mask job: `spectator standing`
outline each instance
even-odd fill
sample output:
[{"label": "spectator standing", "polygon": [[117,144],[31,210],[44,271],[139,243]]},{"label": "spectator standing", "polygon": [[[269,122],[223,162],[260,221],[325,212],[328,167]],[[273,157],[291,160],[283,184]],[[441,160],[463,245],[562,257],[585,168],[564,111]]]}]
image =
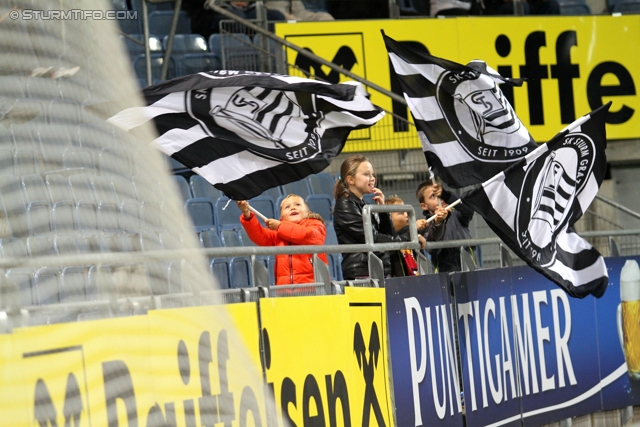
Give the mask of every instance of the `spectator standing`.
[{"label": "spectator standing", "polygon": [[[314,245],[325,245],[326,229],[324,221],[320,215],[311,213],[308,206],[302,197],[290,193],[280,204],[280,220],[272,219],[266,219],[267,228],[261,225],[254,213],[250,211],[248,201],[237,201],[237,205],[242,212],[240,220],[249,237],[256,245],[265,246]],[[276,285],[314,283],[313,254],[291,254],[289,255],[277,255],[275,267]],[[326,254],[319,254],[319,258],[328,265]]]},{"label": "spectator standing", "polygon": [[[340,176],[334,187],[334,194],[336,201],[334,212],[334,226],[339,244],[365,244],[365,237],[362,212],[366,203],[363,199],[364,194],[374,194],[373,199],[376,204],[384,204],[385,200],[383,192],[375,186],[375,177],[372,163],[364,155],[352,155],[342,163],[340,170]],[[368,255],[365,251],[354,253],[343,253],[342,270],[344,279],[369,278]],[[389,213],[373,213],[371,218],[374,243],[396,242],[401,240],[394,233],[393,225]],[[391,265],[389,252],[375,253],[383,262],[385,276],[390,277],[391,273]]]}]

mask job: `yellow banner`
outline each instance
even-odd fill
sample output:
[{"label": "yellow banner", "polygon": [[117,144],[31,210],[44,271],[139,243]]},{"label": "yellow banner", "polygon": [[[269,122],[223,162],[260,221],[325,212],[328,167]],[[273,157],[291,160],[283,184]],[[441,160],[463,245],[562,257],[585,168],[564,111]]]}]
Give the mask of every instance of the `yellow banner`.
[{"label": "yellow banner", "polygon": [[264,386],[261,370],[257,309],[255,303],[152,311],[148,315],[17,329],[11,334],[0,337],[2,355],[0,397],[0,418],[6,426],[105,426],[158,425],[199,426],[230,423],[226,425],[267,425]]},{"label": "yellow banner", "polygon": [[[504,76],[528,78],[528,82],[508,96],[513,100],[515,111],[537,142],[547,141],[572,121],[609,101],[614,101],[607,119],[607,134],[609,139],[628,139],[640,137],[640,97],[636,86],[640,81],[640,52],[637,47],[640,36],[640,15],[548,17],[542,20],[538,17],[458,17],[454,19],[414,19],[371,21],[341,21],[314,23],[278,24],[275,31],[278,35],[387,89],[401,93],[393,84],[388,57],[380,32],[382,28],[388,36],[410,46],[425,47],[433,55],[464,64],[474,59],[482,59]],[[403,128],[389,116],[364,133],[354,133],[346,147],[347,151],[393,150],[420,147],[416,134]],[[310,62],[291,49],[287,49],[287,61],[328,81],[338,82],[339,78],[326,67]],[[388,97],[370,89],[372,103],[408,118],[406,108],[393,105]],[[290,74],[301,75],[300,71],[290,70]]]},{"label": "yellow banner", "polygon": [[266,365],[267,380],[279,404],[282,418],[291,420],[294,425],[317,425],[394,426],[390,396],[384,299],[384,290],[355,289],[343,296],[311,297],[268,299],[261,300],[260,310],[265,346],[265,354],[269,354]]}]

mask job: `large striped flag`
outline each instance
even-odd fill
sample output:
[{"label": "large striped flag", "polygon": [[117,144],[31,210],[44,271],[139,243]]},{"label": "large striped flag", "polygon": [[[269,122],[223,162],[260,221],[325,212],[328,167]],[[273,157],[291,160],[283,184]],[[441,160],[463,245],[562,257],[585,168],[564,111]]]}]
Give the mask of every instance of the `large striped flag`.
[{"label": "large striped flag", "polygon": [[326,168],[334,157],[340,153],[351,130],[369,127],[382,118],[385,113],[370,102],[364,88],[358,83],[332,84],[296,77],[263,73],[220,70],[186,76],[146,88],[142,92],[149,106],[126,109],[108,120],[129,132],[151,120],[155,122],[159,135],[155,142],[160,150],[190,168],[233,199],[249,199],[270,188],[298,180]]},{"label": "large striped flag", "polygon": [[537,147],[535,143],[498,86],[500,84],[522,85],[520,80],[504,78],[482,61],[473,61],[466,66],[408,48],[383,34],[386,47],[413,117],[427,162],[441,179],[449,185],[457,188],[480,183],[499,173]]},{"label": "large striped flag", "polygon": [[560,286],[572,296],[582,298],[589,294],[599,297],[603,295],[608,283],[608,277],[603,257],[586,241],[575,233],[572,227],[587,209],[597,193],[606,171],[606,144],[605,115],[610,107],[610,103],[575,121],[548,142],[477,188],[462,195],[462,201],[482,215],[493,230],[514,252],[530,266]]}]

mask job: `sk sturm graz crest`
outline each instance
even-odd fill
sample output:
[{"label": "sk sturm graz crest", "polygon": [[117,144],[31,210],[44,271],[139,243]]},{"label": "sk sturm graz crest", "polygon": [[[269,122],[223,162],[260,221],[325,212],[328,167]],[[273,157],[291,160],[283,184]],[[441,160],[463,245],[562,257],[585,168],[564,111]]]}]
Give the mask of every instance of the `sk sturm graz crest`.
[{"label": "sk sturm graz crest", "polygon": [[504,78],[482,61],[472,61],[467,66],[430,55],[426,52],[413,49],[384,36],[385,44],[408,106],[413,117],[427,162],[441,179],[450,186],[457,188],[480,183],[500,172],[535,149],[535,142],[517,116],[498,85],[505,84],[518,87],[522,84],[521,80]]},{"label": "sk sturm graz crest", "polygon": [[562,147],[549,153],[545,158],[540,158],[527,166],[522,191],[518,200],[516,231],[520,247],[536,262],[546,267],[555,261],[558,233],[566,227],[573,214],[573,206],[577,194],[581,192],[591,175],[596,151],[593,140],[586,134],[571,134],[566,136]]},{"label": "sk sturm graz crest", "polygon": [[[247,150],[264,157],[292,163],[303,161],[313,157],[321,151],[320,141],[321,135],[320,123],[325,117],[320,111],[304,111],[293,92],[276,91],[269,89],[254,87],[252,88],[225,88],[216,90],[206,89],[190,92],[191,107],[189,112],[211,136],[224,138],[226,131],[235,134],[234,140],[244,146]],[[206,118],[205,114],[213,118],[213,122]],[[311,95],[306,96],[310,101]]]},{"label": "sk sturm graz crest", "polygon": [[587,209],[596,196],[607,170],[605,117],[610,103],[580,118],[559,133],[554,138],[508,168],[461,197],[463,203],[468,205],[485,218],[487,223],[509,248],[530,266],[561,287],[572,296],[581,298],[590,294],[601,297],[608,285],[607,269],[603,258],[597,250],[574,231],[573,226]]},{"label": "sk sturm graz crest", "polygon": [[519,158],[530,152],[530,135],[517,117],[513,109],[493,79],[473,69],[459,71],[444,71],[439,75],[437,85],[437,97],[439,109],[463,147],[471,157],[484,162],[503,162]]}]

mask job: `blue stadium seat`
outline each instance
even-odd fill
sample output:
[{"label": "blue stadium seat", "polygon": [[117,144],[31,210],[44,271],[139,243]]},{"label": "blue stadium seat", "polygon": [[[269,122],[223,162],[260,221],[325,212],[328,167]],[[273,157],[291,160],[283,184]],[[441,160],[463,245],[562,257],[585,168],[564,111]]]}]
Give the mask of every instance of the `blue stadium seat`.
[{"label": "blue stadium seat", "polygon": [[[174,9],[175,2],[163,2],[155,3],[147,2],[147,9],[148,13],[158,10],[170,11]],[[142,0],[131,0],[131,10],[135,10],[141,12],[142,12]]]},{"label": "blue stadium seat", "polygon": [[243,245],[239,235],[237,231],[232,229],[224,229],[220,231],[220,235],[221,241],[224,247],[242,247]]},{"label": "blue stadium seat", "polygon": [[328,224],[330,225],[326,225],[326,234],[325,245],[338,245],[338,242],[335,230],[333,224]]},{"label": "blue stadium seat", "polygon": [[60,277],[60,302],[64,303],[67,302],[77,302],[86,301],[87,278],[84,267],[75,266],[63,267]]},{"label": "blue stadium seat", "polygon": [[61,99],[54,99],[48,104],[47,111],[47,115],[51,124],[61,124],[67,126],[79,126],[82,122],[82,111],[80,106],[74,102]]},{"label": "blue stadium seat", "polygon": [[177,186],[178,191],[183,203],[192,197],[191,190],[188,181],[183,176],[177,175],[172,175],[171,178]]},{"label": "blue stadium seat", "polygon": [[179,57],[177,61],[177,75],[182,76],[199,73],[200,72],[214,71],[222,68],[221,61],[217,54],[213,53],[188,53],[190,54],[185,54]]},{"label": "blue stadium seat", "polygon": [[[163,36],[169,34],[174,13],[173,11],[165,10],[157,10],[149,13],[148,19],[149,31],[150,34],[157,34]],[[189,16],[186,12],[181,10],[179,13],[178,21],[176,29],[176,34],[191,34],[191,24]]]},{"label": "blue stadium seat", "polygon": [[202,197],[209,198],[213,203],[219,198],[223,196],[222,192],[216,188],[205,179],[199,175],[193,174],[189,179],[189,183],[193,196],[198,198]]},{"label": "blue stadium seat", "polygon": [[[202,36],[198,34],[175,34],[172,47],[172,54],[181,55],[191,53],[206,53],[208,50],[206,39]],[[162,45],[163,43],[163,49],[166,51],[169,39],[168,35],[163,37]]]},{"label": "blue stadium seat", "polygon": [[102,148],[98,157],[98,166],[99,170],[102,175],[116,175],[129,177],[133,176],[132,157],[131,153],[127,150],[114,148]]},{"label": "blue stadium seat", "polygon": [[[127,16],[127,19],[118,19],[117,21],[121,31],[126,34],[133,34],[142,32],[141,23],[141,16],[138,14],[135,19]],[[126,0],[111,0],[113,10],[126,12],[129,10],[127,4]]]},{"label": "blue stadium seat", "polygon": [[326,172],[321,172],[319,173],[310,175],[308,178],[309,183],[313,194],[324,194],[333,197],[334,193],[334,186],[336,182],[334,178],[330,173]]},{"label": "blue stadium seat", "polygon": [[27,251],[25,246],[22,240],[18,238],[0,238],[0,256],[4,258],[27,258]]},{"label": "blue stadium seat", "polygon": [[34,275],[33,290],[34,305],[40,305],[55,304],[60,302],[60,270],[56,268],[48,268],[44,267],[37,270]]},{"label": "blue stadium seat", "polygon": [[218,248],[223,246],[221,242],[219,236],[215,230],[208,229],[210,230],[204,230],[199,233],[199,237],[201,244],[205,248]]},{"label": "blue stadium seat", "polygon": [[206,198],[190,198],[185,203],[185,208],[188,215],[191,219],[194,225],[196,232],[199,232],[215,228],[214,205],[210,199]]},{"label": "blue stadium seat", "polygon": [[308,182],[306,178],[297,181],[286,184],[282,186],[285,195],[294,194],[299,196],[305,199],[312,194],[311,189]]},{"label": "blue stadium seat", "polygon": [[33,285],[34,273],[32,269],[28,268],[12,268],[6,271],[5,276],[15,284],[18,288],[20,296],[20,304],[23,306],[33,305]]},{"label": "blue stadium seat", "polygon": [[176,173],[185,172],[189,170],[186,166],[181,163],[173,158],[169,156],[165,156],[166,159],[169,165],[170,171],[174,173],[175,174]]},{"label": "blue stadium seat", "polygon": [[[152,79],[160,81],[161,72],[164,61],[164,57],[160,54],[152,54],[150,59],[152,72]],[[146,60],[144,55],[140,54],[135,57],[133,61],[133,65],[137,78],[146,80]],[[169,79],[176,77],[176,66],[174,58],[169,58],[169,64],[166,78]]]},{"label": "blue stadium seat", "polygon": [[275,207],[274,202],[272,198],[268,196],[258,196],[248,200],[249,204],[259,212],[268,218],[275,218]]},{"label": "blue stadium seat", "polygon": [[89,173],[95,173],[96,171],[92,155],[90,150],[78,147],[67,147],[62,154],[62,169],[67,170],[76,170],[83,169]]},{"label": "blue stadium seat", "polygon": [[375,204],[375,202],[373,199],[374,194],[372,193],[368,193],[363,195],[363,200],[368,204]]},{"label": "blue stadium seat", "polygon": [[85,232],[88,231],[95,231],[99,229],[98,222],[98,216],[97,212],[98,208],[95,202],[81,201],[76,203],[75,212],[75,226],[76,230]]},{"label": "blue stadium seat", "polygon": [[139,232],[141,228],[140,213],[141,205],[137,200],[123,200],[119,205],[120,229],[129,234],[134,234]]},{"label": "blue stadium seat", "polygon": [[8,221],[11,232],[11,236],[15,238],[22,238],[26,239],[30,234],[28,224],[25,205],[22,197],[21,180],[14,176],[5,175],[0,177],[0,193],[3,196],[0,200],[3,204],[0,207],[0,214],[4,213]]},{"label": "blue stadium seat", "polygon": [[241,226],[239,217],[241,213],[236,204],[235,201],[230,201],[225,197],[220,197],[215,203],[215,223],[219,233],[224,229],[229,229],[238,230]]},{"label": "blue stadium seat", "polygon": [[306,201],[309,207],[310,211],[321,215],[326,224],[333,224],[333,208],[332,204],[333,200],[329,195],[323,195],[315,194],[307,197]]},{"label": "blue stadium seat", "polygon": [[45,235],[39,235],[37,236],[32,236],[28,237],[26,241],[26,245],[27,251],[30,257],[49,256],[55,255],[53,247],[53,240],[51,236]]},{"label": "blue stadium seat", "polygon": [[[262,196],[268,196],[272,198],[275,202],[282,194],[281,188],[280,186],[276,186],[264,191],[261,195]],[[279,209],[279,205],[275,205],[275,209]]]},{"label": "blue stadium seat", "polygon": [[48,201],[35,201],[29,203],[26,208],[28,226],[30,236],[48,233],[52,230],[51,226],[50,207]]},{"label": "blue stadium seat", "polygon": [[251,287],[251,263],[249,257],[232,257],[229,262],[229,272],[230,288],[236,288]]},{"label": "blue stadium seat", "polygon": [[[145,55],[144,34],[130,34],[127,36],[120,36],[120,38],[125,45],[125,46],[130,58],[133,59],[139,55]],[[150,34],[149,39],[149,49],[151,54],[162,54],[164,51],[162,40],[158,37]]]},{"label": "blue stadium seat", "polygon": [[26,203],[38,201],[42,201],[49,202],[49,197],[45,183],[41,176],[37,174],[32,174],[21,177],[22,185],[26,199]]},{"label": "blue stadium seat", "polygon": [[210,265],[210,271],[212,276],[216,278],[219,284],[221,289],[226,289],[230,288],[229,269],[229,264],[227,259],[223,258],[216,258],[211,260]]}]

